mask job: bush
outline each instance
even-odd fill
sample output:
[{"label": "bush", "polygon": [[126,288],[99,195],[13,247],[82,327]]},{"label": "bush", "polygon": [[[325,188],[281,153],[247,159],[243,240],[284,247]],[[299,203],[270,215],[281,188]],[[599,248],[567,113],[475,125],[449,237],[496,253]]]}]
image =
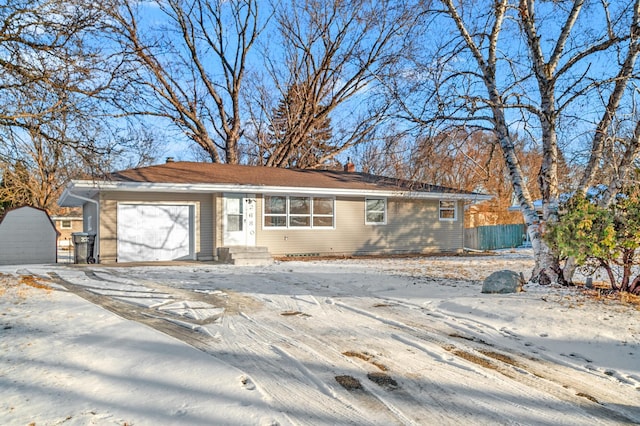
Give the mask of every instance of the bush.
[{"label": "bush", "polygon": [[566,203],[557,223],[551,226],[544,238],[562,260],[573,256],[578,266],[590,266],[594,268],[602,268],[606,271],[613,289],[640,295],[640,274],[633,275],[636,256],[636,251],[640,246],[640,199],[638,189],[621,195],[609,207],[599,206],[594,198],[575,195]]}]

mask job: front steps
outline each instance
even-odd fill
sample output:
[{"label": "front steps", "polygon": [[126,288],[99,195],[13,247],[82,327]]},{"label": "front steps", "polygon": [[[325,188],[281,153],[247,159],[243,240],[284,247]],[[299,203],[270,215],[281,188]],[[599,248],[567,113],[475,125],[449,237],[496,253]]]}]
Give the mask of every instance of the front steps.
[{"label": "front steps", "polygon": [[267,247],[228,246],[218,248],[218,260],[221,262],[241,266],[261,266],[273,264],[273,259],[268,251]]}]

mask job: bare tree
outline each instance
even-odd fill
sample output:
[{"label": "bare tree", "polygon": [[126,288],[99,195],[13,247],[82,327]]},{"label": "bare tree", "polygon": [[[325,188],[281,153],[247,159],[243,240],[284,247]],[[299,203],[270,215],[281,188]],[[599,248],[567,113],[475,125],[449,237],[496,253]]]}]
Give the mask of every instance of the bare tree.
[{"label": "bare tree", "polygon": [[68,177],[67,172],[86,171],[111,152],[112,148],[101,139],[94,137],[106,111],[100,107],[99,97],[112,81],[117,64],[94,43],[104,18],[91,1],[79,0],[40,0],[36,1],[10,0],[0,8],[0,141],[0,161],[3,173],[3,184],[0,193],[0,203],[11,206],[27,203],[51,210],[55,210],[55,196]]},{"label": "bare tree", "polygon": [[[606,184],[607,188],[600,202],[607,206],[617,193],[622,190],[631,173],[634,166],[634,161],[640,152],[640,121],[637,114],[631,113],[631,118],[636,121],[632,134],[627,138],[620,138],[614,127],[616,121],[621,121],[619,110],[621,104],[631,82],[636,81],[639,76],[636,64],[640,51],[640,1],[635,1],[632,6],[632,12],[631,22],[623,44],[622,62],[618,64],[618,72],[613,80],[614,84],[607,99],[605,107],[597,124],[593,138],[588,162],[578,188],[583,195],[594,184],[597,171],[606,168],[609,178]],[[616,156],[616,151],[622,152]]]},{"label": "bare tree", "polygon": [[[146,115],[168,120],[205,151],[213,162],[239,163],[239,142],[243,132],[241,99],[249,54],[262,28],[259,20],[257,0],[208,1],[204,0],[170,0],[144,3],[131,0],[120,0],[106,5],[112,18],[111,32],[128,56],[130,63],[128,78],[131,90],[117,102],[125,115]],[[154,17],[144,20],[145,13]]]},{"label": "bare tree", "polygon": [[278,93],[277,97],[263,96],[260,100],[261,110],[273,129],[276,125],[272,122],[279,118],[271,112],[278,110],[275,106],[289,95],[292,88],[296,88],[298,108],[276,143],[272,143],[270,138],[258,138],[260,162],[268,166],[286,166],[301,149],[309,149],[309,135],[331,122],[331,139],[322,140],[323,149],[316,149],[315,164],[304,164],[305,167],[316,167],[324,164],[348,149],[372,138],[376,129],[387,116],[388,104],[382,101],[380,81],[391,73],[402,49],[406,47],[405,30],[415,18],[406,2],[362,0],[355,1],[333,0],[283,1],[277,11],[277,32],[270,44],[277,40],[278,49],[265,49],[269,81],[259,94]]},{"label": "bare tree", "polygon": [[[445,122],[487,127],[495,133],[509,171],[509,176],[533,245],[536,259],[532,279],[545,283],[564,280],[558,260],[541,237],[547,224],[557,220],[559,192],[558,185],[559,164],[565,156],[558,140],[558,128],[564,122],[586,130],[586,121],[594,115],[575,112],[584,105],[596,106],[592,95],[615,84],[622,84],[622,97],[626,86],[623,76],[634,74],[633,64],[624,59],[617,69],[611,58],[634,56],[633,34],[637,31],[637,2],[612,5],[606,2],[586,2],[582,0],[563,2],[547,2],[499,0],[483,4],[440,0],[441,10],[431,10],[437,17],[433,22],[453,31],[454,36],[442,39],[430,56],[425,56],[418,70],[430,83],[416,83],[431,105],[417,110],[397,93],[407,117],[423,126],[431,126]],[[517,154],[514,131],[518,126],[520,131],[529,132],[541,145],[543,159],[538,178],[543,202],[543,211],[540,219],[533,206],[531,194],[526,188]],[[598,143],[594,143],[591,153],[596,153],[592,163],[597,164],[603,157],[597,153]],[[606,114],[615,115],[619,108],[612,102]],[[607,61],[607,68],[594,66],[599,61]],[[568,125],[563,129],[569,133]]]},{"label": "bare tree", "polygon": [[[367,147],[361,159],[364,171],[453,188],[465,191],[472,191],[488,193],[494,195],[493,199],[477,208],[492,215],[494,223],[519,223],[523,220],[521,214],[507,211],[513,200],[513,189],[510,183],[502,154],[493,133],[488,131],[474,131],[464,127],[450,130],[434,135],[421,136],[416,139],[394,137],[388,138],[387,143]],[[539,197],[540,193],[537,184],[537,176],[540,168],[542,155],[538,148],[520,139],[515,141],[521,167],[526,184],[533,197]],[[567,165],[560,165],[565,171]]]},{"label": "bare tree", "polygon": [[96,29],[102,18],[89,1],[81,0],[66,1],[61,0],[9,0],[0,9],[0,128],[29,128],[32,124],[42,120],[51,121],[55,114],[66,109],[78,109],[78,104],[90,96],[98,94],[104,86],[104,74],[97,71],[105,68],[96,66],[102,59],[90,44],[90,32]]}]

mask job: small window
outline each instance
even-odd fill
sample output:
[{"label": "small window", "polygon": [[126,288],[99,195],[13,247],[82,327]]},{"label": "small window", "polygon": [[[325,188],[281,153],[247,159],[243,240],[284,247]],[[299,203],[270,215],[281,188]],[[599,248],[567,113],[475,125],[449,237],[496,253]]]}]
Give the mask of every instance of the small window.
[{"label": "small window", "polygon": [[286,197],[280,196],[264,196],[264,227],[287,227],[287,208]]},{"label": "small window", "polygon": [[72,224],[71,220],[61,220],[60,223],[60,229],[70,229],[72,228]]},{"label": "small window", "polygon": [[382,198],[369,198],[365,200],[366,204],[366,211],[365,224],[386,224],[386,199]]},{"label": "small window", "polygon": [[453,221],[456,220],[456,201],[439,201],[439,220],[449,220]]}]

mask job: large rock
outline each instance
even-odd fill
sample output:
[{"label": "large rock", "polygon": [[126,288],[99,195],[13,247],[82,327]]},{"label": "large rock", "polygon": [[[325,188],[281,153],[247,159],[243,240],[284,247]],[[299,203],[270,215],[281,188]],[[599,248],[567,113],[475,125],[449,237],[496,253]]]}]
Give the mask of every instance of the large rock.
[{"label": "large rock", "polygon": [[484,280],[482,289],[482,293],[503,294],[521,292],[524,284],[524,279],[521,274],[508,270],[502,270],[493,273]]}]

